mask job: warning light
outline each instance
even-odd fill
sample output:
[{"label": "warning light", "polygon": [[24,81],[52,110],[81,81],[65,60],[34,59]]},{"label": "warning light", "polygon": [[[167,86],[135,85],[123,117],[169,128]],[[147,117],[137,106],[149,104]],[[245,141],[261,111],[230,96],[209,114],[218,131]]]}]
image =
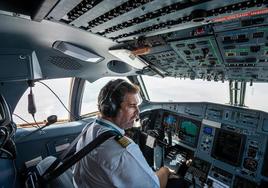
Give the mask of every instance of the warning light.
[{"label": "warning light", "polygon": [[195,31],[194,29],[193,35],[196,36],[201,35],[205,33],[205,29],[202,27],[197,28]]}]

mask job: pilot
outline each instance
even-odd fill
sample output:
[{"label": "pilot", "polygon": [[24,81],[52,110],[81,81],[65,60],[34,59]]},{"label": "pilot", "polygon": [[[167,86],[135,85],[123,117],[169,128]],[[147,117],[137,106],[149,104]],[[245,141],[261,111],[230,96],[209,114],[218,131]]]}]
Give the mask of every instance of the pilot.
[{"label": "pilot", "polygon": [[[166,187],[167,181],[171,171],[165,167],[160,168],[157,172],[154,172],[147,163],[138,145],[134,143],[131,139],[124,136],[121,141],[110,138],[92,151],[75,165],[74,170],[74,183],[76,187],[108,188],[112,187],[125,188],[137,188],[141,187],[143,188]],[[102,133],[108,130],[112,130],[117,131],[120,135],[125,135],[125,129],[132,128],[134,121],[138,118],[139,112],[138,106],[139,100],[139,88],[122,79],[109,81],[101,90],[98,97],[98,107],[100,114],[95,120],[95,122],[89,127],[87,131],[80,139],[77,144],[77,151],[84,147]]]}]

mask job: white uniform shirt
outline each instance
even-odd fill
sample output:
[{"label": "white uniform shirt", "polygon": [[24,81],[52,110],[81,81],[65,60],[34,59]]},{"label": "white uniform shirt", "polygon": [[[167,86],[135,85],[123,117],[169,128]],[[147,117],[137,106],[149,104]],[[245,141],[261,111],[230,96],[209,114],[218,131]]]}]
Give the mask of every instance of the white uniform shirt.
[{"label": "white uniform shirt", "polygon": [[[156,175],[149,166],[144,157],[137,144],[136,144],[130,139],[131,143],[125,148],[123,147],[112,137],[96,148],[78,162],[76,164],[74,170],[74,183],[75,187],[84,188],[110,188],[114,187],[123,188],[159,188],[160,186],[158,177]],[[99,135],[104,132],[111,129],[95,122],[88,128],[86,133],[79,140],[76,147],[77,151],[84,147],[93,140]],[[125,132],[114,124],[106,120],[102,119],[98,119],[98,120],[110,125],[113,128],[119,131],[123,136]]]}]

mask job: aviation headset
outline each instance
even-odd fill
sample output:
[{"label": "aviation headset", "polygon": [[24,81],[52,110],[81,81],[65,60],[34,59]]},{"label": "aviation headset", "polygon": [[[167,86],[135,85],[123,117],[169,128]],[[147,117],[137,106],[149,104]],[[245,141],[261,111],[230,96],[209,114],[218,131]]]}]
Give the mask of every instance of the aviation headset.
[{"label": "aviation headset", "polygon": [[127,81],[123,80],[122,79],[119,83],[113,84],[112,83],[111,90],[110,88],[104,98],[100,101],[99,105],[99,109],[105,116],[110,117],[115,117],[117,113],[119,106],[118,102],[114,101],[112,98],[112,96],[120,86],[124,83],[128,83]]}]

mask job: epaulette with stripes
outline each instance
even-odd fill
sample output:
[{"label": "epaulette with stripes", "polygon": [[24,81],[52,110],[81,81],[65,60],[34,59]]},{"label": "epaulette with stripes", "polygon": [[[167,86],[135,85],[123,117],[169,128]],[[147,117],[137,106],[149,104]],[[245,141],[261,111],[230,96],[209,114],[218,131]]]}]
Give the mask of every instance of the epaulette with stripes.
[{"label": "epaulette with stripes", "polygon": [[115,137],[115,139],[121,146],[125,148],[131,143],[128,139],[127,137],[120,135],[119,135]]}]

